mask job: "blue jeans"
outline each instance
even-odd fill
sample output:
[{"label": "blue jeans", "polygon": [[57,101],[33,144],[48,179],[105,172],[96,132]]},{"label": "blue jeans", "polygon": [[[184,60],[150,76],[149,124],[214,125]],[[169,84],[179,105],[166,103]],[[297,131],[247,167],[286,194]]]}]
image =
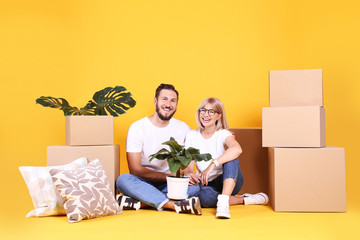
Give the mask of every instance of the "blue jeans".
[{"label": "blue jeans", "polygon": [[209,182],[207,186],[202,185],[200,186],[201,190],[198,196],[200,200],[202,207],[216,207],[217,201],[217,197],[222,191],[223,185],[223,181],[226,179],[231,178],[235,180],[235,186],[231,195],[235,195],[239,192],[243,185],[243,176],[240,167],[238,158],[223,164],[223,174],[219,176],[210,182]]},{"label": "blue jeans", "polygon": [[[159,211],[161,211],[164,204],[166,204],[169,200],[166,195],[167,191],[167,182],[151,182],[144,179],[131,174],[123,174],[118,177],[116,182],[116,186],[119,191],[125,195],[141,201],[142,202],[150,206],[155,208]],[[188,191],[189,197],[196,196],[200,193],[200,185],[188,186]]]}]

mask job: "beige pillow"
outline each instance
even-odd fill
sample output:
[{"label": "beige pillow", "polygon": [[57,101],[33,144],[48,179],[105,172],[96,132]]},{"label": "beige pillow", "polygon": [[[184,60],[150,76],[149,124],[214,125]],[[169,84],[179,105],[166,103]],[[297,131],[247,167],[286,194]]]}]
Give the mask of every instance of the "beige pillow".
[{"label": "beige pillow", "polygon": [[87,164],[87,160],[84,156],[68,164],[60,166],[40,167],[30,166],[26,166],[18,167],[21,173],[29,190],[35,209],[29,212],[25,217],[47,216],[54,215],[65,215],[65,210],[62,203],[62,200],[57,190],[55,189],[49,170],[54,169],[60,169],[69,170],[78,168],[83,167]]},{"label": "beige pillow", "polygon": [[62,170],[54,169],[50,171],[56,189],[60,192],[60,196],[63,198],[63,202],[67,217],[69,222],[78,222],[84,219],[113,215],[121,213],[121,210],[110,188],[107,177],[99,160],[95,159],[86,166],[85,167],[73,170]]}]

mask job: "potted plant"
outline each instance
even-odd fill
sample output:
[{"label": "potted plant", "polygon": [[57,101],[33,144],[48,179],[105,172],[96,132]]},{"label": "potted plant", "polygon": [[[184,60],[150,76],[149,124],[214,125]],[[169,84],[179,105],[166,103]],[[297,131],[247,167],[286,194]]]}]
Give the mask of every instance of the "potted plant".
[{"label": "potted plant", "polygon": [[128,110],[136,105],[136,101],[131,96],[133,95],[129,92],[126,92],[126,88],[121,86],[108,87],[96,92],[91,100],[82,108],[73,107],[63,98],[46,97],[44,96],[36,99],[36,103],[45,107],[56,108],[63,111],[65,116],[66,144],[69,145],[103,145],[114,144],[114,122],[113,118],[125,113]]},{"label": "potted plant", "polygon": [[167,181],[168,191],[167,196],[172,199],[184,199],[188,197],[187,192],[189,182],[190,178],[182,175],[180,170],[184,170],[192,161],[207,161],[213,159],[210,153],[200,154],[199,150],[192,147],[186,148],[178,143],[172,136],[169,140],[161,144],[169,146],[170,150],[164,148],[160,149],[157,153],[150,155],[150,162],[155,158],[161,160],[167,160],[171,173],[175,174],[175,176],[167,176]]}]

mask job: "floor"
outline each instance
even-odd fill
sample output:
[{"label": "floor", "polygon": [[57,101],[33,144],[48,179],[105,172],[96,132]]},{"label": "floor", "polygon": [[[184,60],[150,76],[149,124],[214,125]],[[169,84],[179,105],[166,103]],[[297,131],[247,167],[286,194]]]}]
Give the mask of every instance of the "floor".
[{"label": "floor", "polygon": [[203,209],[203,216],[179,214],[171,211],[164,211],[160,212],[150,209],[135,211],[125,211],[120,215],[88,220],[70,224],[65,216],[36,218],[25,218],[27,211],[23,208],[9,216],[0,216],[0,235],[1,239],[83,239],[221,239],[295,239],[360,239],[359,231],[360,209],[358,204],[348,204],[348,213],[284,213],[274,212],[270,206],[234,206],[230,208],[232,218],[228,220],[214,218],[215,209]]}]

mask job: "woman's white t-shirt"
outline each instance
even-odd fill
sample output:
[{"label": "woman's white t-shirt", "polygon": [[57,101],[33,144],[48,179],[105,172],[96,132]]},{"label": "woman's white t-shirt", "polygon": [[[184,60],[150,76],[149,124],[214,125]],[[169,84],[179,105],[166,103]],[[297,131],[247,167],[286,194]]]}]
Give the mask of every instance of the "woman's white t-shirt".
[{"label": "woman's white t-shirt", "polygon": [[[233,135],[229,131],[225,129],[217,130],[211,137],[207,139],[203,138],[200,132],[200,128],[193,130],[189,131],[186,136],[185,144],[185,148],[192,147],[199,149],[201,153],[210,153],[213,159],[218,157],[222,155],[225,151],[225,146],[226,142],[225,141],[227,137]],[[218,166],[213,170],[208,179],[208,181],[212,181],[223,173],[223,170],[222,166]],[[197,173],[203,172],[211,163],[211,161],[200,161],[196,163]]]}]

